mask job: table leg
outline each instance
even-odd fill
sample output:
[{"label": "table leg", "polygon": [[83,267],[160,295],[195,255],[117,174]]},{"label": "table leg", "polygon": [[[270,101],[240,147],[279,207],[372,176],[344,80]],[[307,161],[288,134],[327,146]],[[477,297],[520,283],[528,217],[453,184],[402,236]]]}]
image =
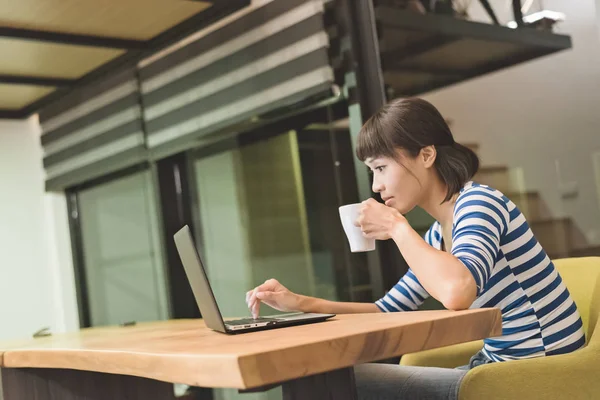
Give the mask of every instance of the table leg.
[{"label": "table leg", "polygon": [[283,400],[304,400],[308,399],[339,400],[357,400],[354,376],[354,369],[352,367],[306,377],[283,383]]},{"label": "table leg", "polygon": [[0,369],[4,400],[24,400],[28,399],[43,400],[129,400],[133,399],[154,400],[171,400],[175,398],[172,384],[144,378],[84,371],[59,369],[9,368]]}]

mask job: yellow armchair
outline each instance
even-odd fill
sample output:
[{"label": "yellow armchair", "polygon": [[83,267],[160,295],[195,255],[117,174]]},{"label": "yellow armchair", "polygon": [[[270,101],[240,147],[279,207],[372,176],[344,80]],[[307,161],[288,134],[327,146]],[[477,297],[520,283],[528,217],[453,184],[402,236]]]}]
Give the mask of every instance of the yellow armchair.
[{"label": "yellow armchair", "polygon": [[[587,342],[586,347],[572,353],[532,359],[482,365],[469,371],[463,380],[459,392],[459,400],[484,399],[514,399],[519,398],[550,399],[600,399],[600,289],[600,257],[589,257],[555,260],[554,262],[577,305],[582,318]],[[450,368],[468,364],[469,358],[482,348],[483,341],[466,343],[402,356],[401,365],[446,367]]]}]

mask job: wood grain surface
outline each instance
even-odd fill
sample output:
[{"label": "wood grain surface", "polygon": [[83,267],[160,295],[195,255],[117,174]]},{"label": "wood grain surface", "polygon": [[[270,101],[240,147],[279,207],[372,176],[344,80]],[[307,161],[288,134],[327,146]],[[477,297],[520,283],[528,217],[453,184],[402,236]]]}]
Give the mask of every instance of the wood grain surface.
[{"label": "wood grain surface", "polygon": [[6,368],[43,368],[72,369],[142,377],[203,387],[255,388],[413,352],[501,335],[501,315],[499,309],[478,309],[461,311],[423,311],[415,312],[342,315],[326,322],[236,335],[226,335],[209,330],[201,320],[178,320],[139,324],[135,326],[87,329],[79,332],[37,339],[25,342],[0,344],[0,353],[3,353],[2,366]]}]

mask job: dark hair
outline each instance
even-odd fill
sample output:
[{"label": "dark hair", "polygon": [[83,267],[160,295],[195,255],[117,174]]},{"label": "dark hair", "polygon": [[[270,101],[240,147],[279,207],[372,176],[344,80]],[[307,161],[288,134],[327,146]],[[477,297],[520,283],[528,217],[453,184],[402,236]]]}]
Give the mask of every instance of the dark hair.
[{"label": "dark hair", "polygon": [[422,99],[416,98],[403,98],[394,100],[385,105],[366,122],[358,135],[356,153],[358,158],[364,162],[367,158],[388,157],[397,159],[396,149],[401,148],[408,152],[410,156],[416,157],[422,148],[433,145],[436,149],[437,154],[435,162],[435,168],[447,186],[448,190],[444,202],[450,200],[476,173],[479,167],[479,160],[476,154],[470,149],[454,141],[453,136],[448,125],[438,110],[430,103]]}]

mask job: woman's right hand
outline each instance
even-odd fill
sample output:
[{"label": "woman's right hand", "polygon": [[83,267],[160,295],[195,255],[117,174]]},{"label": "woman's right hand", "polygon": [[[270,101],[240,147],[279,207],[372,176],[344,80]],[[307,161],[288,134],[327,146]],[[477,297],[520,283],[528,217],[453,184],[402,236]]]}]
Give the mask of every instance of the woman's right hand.
[{"label": "woman's right hand", "polygon": [[246,302],[252,314],[252,318],[257,318],[259,314],[260,304],[262,302],[279,311],[300,311],[299,307],[301,296],[292,292],[276,280],[274,279],[269,279],[263,284],[257,287],[253,290],[247,292],[246,297]]}]

